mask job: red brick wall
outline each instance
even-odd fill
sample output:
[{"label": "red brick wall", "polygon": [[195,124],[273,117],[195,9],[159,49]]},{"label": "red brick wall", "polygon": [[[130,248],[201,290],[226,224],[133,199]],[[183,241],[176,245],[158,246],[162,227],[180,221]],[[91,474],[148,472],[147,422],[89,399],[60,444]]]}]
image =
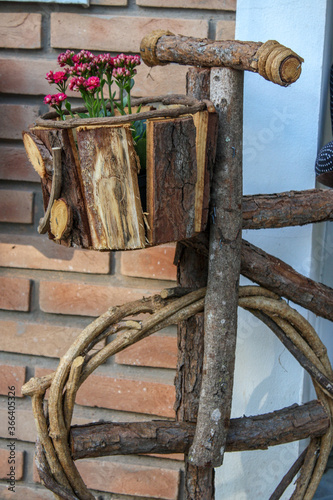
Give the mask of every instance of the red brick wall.
[{"label": "red brick wall", "polygon": [[[41,193],[37,175],[27,161],[21,141],[21,131],[42,112],[46,111],[42,96],[51,92],[44,73],[56,67],[56,56],[67,48],[117,52],[137,52],[141,38],[153,29],[162,28],[175,32],[199,37],[234,38],[235,0],[91,0],[89,8],[60,4],[1,2],[0,31],[0,93],[0,178],[1,182],[0,203],[0,401],[0,498],[51,499],[53,495],[38,484],[33,464],[33,445],[36,435],[30,400],[21,396],[20,386],[32,376],[44,374],[56,368],[59,359],[85,325],[109,307],[153,293],[174,283],[176,272],[173,263],[174,245],[123,253],[100,253],[60,247],[48,241],[47,237],[38,235],[36,229],[42,213]],[[174,390],[173,383],[176,354],[175,328],[170,328],[132,347],[110,360],[85,382],[78,395],[74,421],[81,423],[97,420],[139,420],[157,417],[173,418]],[[99,493],[101,499],[130,498],[157,498],[175,500],[179,497],[182,463],[178,455],[171,458],[133,456],[81,461],[79,468],[88,486]],[[142,65],[139,69],[134,92],[136,96],[184,92],[186,68],[172,66],[149,69]],[[15,385],[16,389],[16,496],[7,490],[8,452],[7,387]]]}]

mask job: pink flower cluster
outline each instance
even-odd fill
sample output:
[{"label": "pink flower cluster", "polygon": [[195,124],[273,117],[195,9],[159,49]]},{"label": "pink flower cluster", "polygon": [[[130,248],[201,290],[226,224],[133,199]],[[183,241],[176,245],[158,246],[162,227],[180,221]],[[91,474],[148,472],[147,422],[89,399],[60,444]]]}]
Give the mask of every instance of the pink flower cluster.
[{"label": "pink flower cluster", "polygon": [[[76,54],[71,50],[67,50],[58,56],[58,63],[61,69],[60,71],[51,71],[46,74],[46,80],[51,84],[55,84],[59,93],[52,96],[48,95],[44,100],[45,103],[59,107],[59,114],[62,114],[61,105],[65,98],[58,96],[65,96],[67,89],[79,92],[85,103],[89,116],[95,117],[100,115],[106,116],[111,113],[112,117],[116,107],[124,112],[124,107],[128,107],[129,112],[131,112],[131,107],[130,92],[134,83],[132,79],[138,70],[134,69],[140,64],[140,57],[137,55],[130,55],[120,54],[115,57],[108,53],[95,55],[89,51],[82,50]],[[120,102],[115,101],[116,92],[111,89],[111,85],[115,82],[120,89]],[[68,100],[65,105],[68,112],[71,114],[71,107]],[[108,98],[105,97],[104,86],[108,87]],[[127,95],[126,101],[123,97]]]},{"label": "pink flower cluster", "polygon": [[69,89],[75,91],[87,91],[91,93],[95,93],[99,88],[100,86],[100,81],[99,77],[93,76],[92,76],[87,79],[83,78],[85,77],[79,76],[81,77],[73,77],[70,82],[69,85]]},{"label": "pink flower cluster", "polygon": [[112,75],[116,80],[120,81],[132,78],[137,72],[135,67],[140,64],[140,56],[137,55],[133,56],[129,55],[127,56],[123,54],[119,54],[117,57],[113,58],[113,64],[114,68],[112,71]]},{"label": "pink flower cluster", "polygon": [[51,84],[57,84],[66,82],[68,78],[68,74],[67,71],[61,71],[55,72],[51,71],[46,74],[46,80]]},{"label": "pink flower cluster", "polygon": [[61,105],[61,103],[67,99],[67,95],[64,93],[60,93],[52,95],[50,94],[44,97],[44,103],[47,104],[48,104],[53,107]]}]

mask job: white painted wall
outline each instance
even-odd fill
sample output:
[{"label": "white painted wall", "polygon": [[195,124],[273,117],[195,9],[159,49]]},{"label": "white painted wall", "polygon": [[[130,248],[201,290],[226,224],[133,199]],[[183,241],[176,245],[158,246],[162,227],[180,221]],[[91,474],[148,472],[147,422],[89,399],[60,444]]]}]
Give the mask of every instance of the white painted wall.
[{"label": "white painted wall", "polygon": [[[288,88],[283,88],[268,82],[258,75],[249,73],[245,74],[244,117],[244,194],[267,193],[313,188],[315,184],[314,166],[319,140],[324,44],[327,4],[326,0],[295,0],[271,2],[264,0],[237,0],[236,38],[241,40],[266,41],[272,38],[291,48],[305,59],[300,79]],[[248,313],[240,311],[232,417],[269,412],[292,404],[304,402],[304,377],[303,370],[270,331]],[[226,454],[223,467],[216,471],[216,500],[267,500],[282,477],[297,457],[301,444],[293,443],[263,451]],[[312,226],[256,231],[245,231],[243,237],[268,252],[284,260],[302,274],[310,275],[311,267]],[[307,311],[297,308],[308,318]],[[290,498],[290,488],[284,498]]]}]

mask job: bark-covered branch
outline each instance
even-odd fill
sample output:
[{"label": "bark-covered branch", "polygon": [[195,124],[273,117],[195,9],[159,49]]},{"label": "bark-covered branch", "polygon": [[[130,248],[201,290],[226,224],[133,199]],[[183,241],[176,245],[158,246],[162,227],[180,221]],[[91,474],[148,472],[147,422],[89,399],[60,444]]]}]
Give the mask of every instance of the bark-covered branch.
[{"label": "bark-covered branch", "polygon": [[313,189],[301,191],[293,191],[271,194],[263,194],[247,196],[243,196],[243,229],[252,229],[273,228],[302,225],[312,223],[333,220],[333,190],[329,189]]},{"label": "bark-covered branch", "polygon": [[[74,460],[85,458],[102,456],[151,453],[167,454],[174,453],[187,453],[194,436],[195,424],[184,422],[156,421],[147,422],[97,423],[71,427],[70,442],[71,452]],[[322,404],[317,401],[312,401],[301,406],[295,405],[270,413],[256,416],[231,419],[227,439],[226,451],[230,452],[260,449],[266,449],[270,446],[296,441],[311,436],[318,436],[323,435],[329,426],[329,418]]]},{"label": "bark-covered branch", "polygon": [[218,138],[210,201],[211,221],[210,228],[207,290],[205,300],[205,319],[204,356],[199,406],[195,436],[189,454],[189,462],[199,467],[210,465],[216,467],[222,464],[230,416],[233,385],[237,326],[238,290],[240,271],[242,213],[241,209],[242,193],[242,153],[243,73],[226,68],[214,68],[211,72],[211,80],[210,97],[217,110],[219,119]]},{"label": "bark-covered branch", "polygon": [[217,41],[177,35],[167,31],[157,30],[145,36],[142,40],[140,46],[140,53],[145,63],[149,66],[163,65],[171,62],[186,65],[206,67],[226,67],[245,71],[257,72],[266,79],[285,87],[295,81],[300,77],[303,59],[290,49],[283,46],[276,41],[270,40],[265,43],[259,42],[231,40],[221,40]]},{"label": "bark-covered branch", "polygon": [[[278,294],[311,311],[317,315],[333,321],[333,289],[321,283],[319,283],[299,273],[283,261],[275,257],[245,240],[242,240],[241,267],[241,274],[264,287]],[[182,242],[184,245],[196,248],[197,252],[207,256],[208,252],[208,238],[206,233],[201,233],[197,237],[190,240],[186,240]]]},{"label": "bark-covered branch", "polygon": [[241,273],[253,281],[283,297],[287,298],[318,315],[333,321],[333,289],[325,285],[316,282],[302,275],[296,271],[290,266],[281,260],[265,252],[261,249],[243,239],[242,248]]}]

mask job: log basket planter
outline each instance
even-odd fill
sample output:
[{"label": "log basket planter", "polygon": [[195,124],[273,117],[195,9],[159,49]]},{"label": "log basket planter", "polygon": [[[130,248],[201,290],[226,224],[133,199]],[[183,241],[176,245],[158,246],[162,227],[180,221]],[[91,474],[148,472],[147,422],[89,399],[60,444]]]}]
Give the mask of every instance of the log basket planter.
[{"label": "log basket planter", "polygon": [[[138,99],[132,104],[144,106],[138,114],[100,118],[55,120],[56,114],[51,112],[36,120],[36,125],[22,135],[28,156],[41,178],[45,215],[39,226],[39,233],[48,232],[50,238],[64,245],[100,250],[121,250],[141,248],[191,237],[206,228],[208,217],[210,182],[210,172],[215,156],[217,125],[216,111],[213,105],[187,96],[176,95]],[[131,122],[146,119],[147,140],[146,193],[140,196],[137,173],[144,171],[135,149],[131,131]]]}]

